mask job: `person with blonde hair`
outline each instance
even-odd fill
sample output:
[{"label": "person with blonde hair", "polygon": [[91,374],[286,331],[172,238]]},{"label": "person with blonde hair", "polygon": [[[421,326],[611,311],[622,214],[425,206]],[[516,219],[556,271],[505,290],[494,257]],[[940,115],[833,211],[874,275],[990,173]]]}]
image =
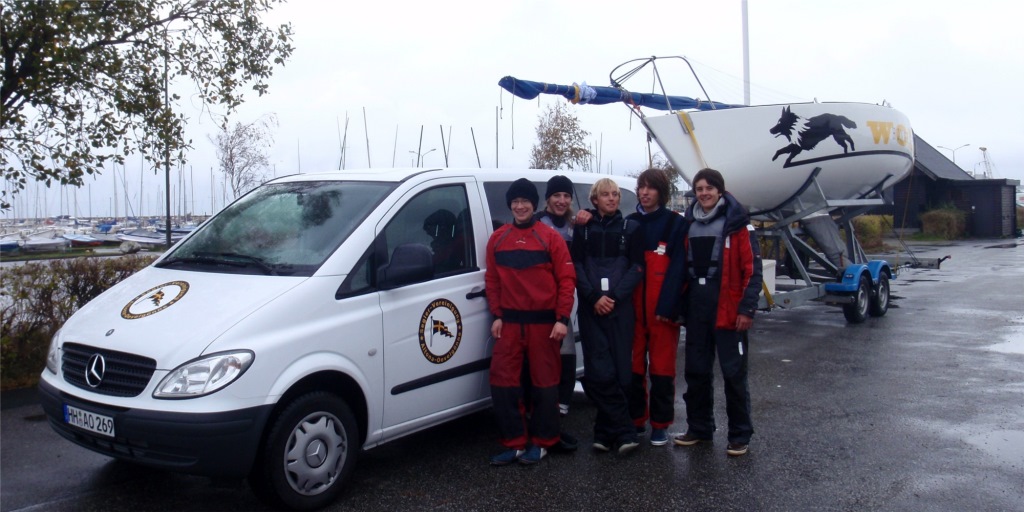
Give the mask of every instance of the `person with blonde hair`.
[{"label": "person with blonde hair", "polygon": [[639,225],[624,218],[619,210],[620,192],[618,185],[612,179],[602,178],[592,186],[590,196],[593,218],[584,225],[576,225],[571,250],[577,277],[578,313],[585,370],[583,381],[584,391],[596,406],[593,447],[600,452],[616,451],[622,455],[638,447],[637,436],[629,413],[627,391],[631,378],[631,354],[634,323],[632,299],[634,289],[643,277],[644,267]]}]

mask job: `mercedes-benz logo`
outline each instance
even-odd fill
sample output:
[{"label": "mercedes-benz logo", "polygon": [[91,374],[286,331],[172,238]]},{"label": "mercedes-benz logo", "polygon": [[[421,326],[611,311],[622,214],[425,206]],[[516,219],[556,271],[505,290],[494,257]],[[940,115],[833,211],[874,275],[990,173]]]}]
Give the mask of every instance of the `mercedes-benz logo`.
[{"label": "mercedes-benz logo", "polygon": [[90,387],[95,388],[100,385],[105,374],[105,360],[101,354],[95,354],[90,357],[87,363],[85,371],[85,381]]}]

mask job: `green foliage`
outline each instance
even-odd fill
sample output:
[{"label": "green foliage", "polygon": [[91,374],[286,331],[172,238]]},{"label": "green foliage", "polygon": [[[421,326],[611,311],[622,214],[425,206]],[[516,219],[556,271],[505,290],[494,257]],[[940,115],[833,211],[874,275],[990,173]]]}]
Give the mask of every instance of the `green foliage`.
[{"label": "green foliage", "polygon": [[0,388],[9,389],[34,384],[43,367],[50,340],[54,334],[73,313],[104,291],[152,262],[156,257],[135,255],[116,258],[79,258],[53,261],[48,263],[29,263],[19,266],[6,267],[0,275]]},{"label": "green foliage", "polygon": [[882,250],[885,246],[883,240],[883,236],[891,231],[892,221],[892,216],[872,215],[862,215],[853,219],[852,221],[857,239],[864,250],[869,252]]},{"label": "green foliage", "polygon": [[584,140],[590,133],[582,129],[577,117],[571,113],[563,102],[548,106],[547,110],[541,115],[537,129],[537,142],[533,147],[531,152],[530,167],[537,169],[562,169],[582,171],[589,171],[591,153]]},{"label": "green foliage", "polygon": [[[24,189],[29,179],[81,186],[85,176],[97,173],[110,161],[123,165],[126,155],[139,152],[152,162],[163,162],[165,154],[171,155],[174,164],[182,165],[191,142],[184,140],[185,115],[175,111],[181,98],[172,94],[165,105],[166,86],[180,77],[192,81],[199,93],[189,101],[200,103],[207,112],[227,116],[243,103],[246,83],[259,95],[264,94],[275,66],[282,65],[293,52],[291,24],[265,27],[259,18],[281,0],[121,0],[103,1],[46,0],[42,1],[5,1],[0,12],[0,43],[4,64],[0,94],[0,174],[19,191]],[[0,208],[10,207],[6,190],[0,194]]]},{"label": "green foliage", "polygon": [[951,207],[945,207],[928,211],[919,216],[922,224],[922,232],[924,235],[937,237],[941,239],[948,240],[963,238],[966,232],[966,213],[958,209]]}]

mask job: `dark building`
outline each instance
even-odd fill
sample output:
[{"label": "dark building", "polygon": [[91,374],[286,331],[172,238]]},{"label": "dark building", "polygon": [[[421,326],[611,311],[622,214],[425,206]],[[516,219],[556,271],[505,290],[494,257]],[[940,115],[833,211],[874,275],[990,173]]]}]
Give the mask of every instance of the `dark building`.
[{"label": "dark building", "polygon": [[982,238],[1014,237],[1019,227],[1016,222],[1015,205],[1015,189],[1019,182],[1011,179],[977,179],[957,166],[943,154],[915,134],[915,163],[912,172],[890,191],[894,206],[886,208],[886,213],[893,214],[894,226],[898,229],[919,230],[921,225],[919,216],[925,212],[939,207],[952,206],[966,213],[966,236]]}]

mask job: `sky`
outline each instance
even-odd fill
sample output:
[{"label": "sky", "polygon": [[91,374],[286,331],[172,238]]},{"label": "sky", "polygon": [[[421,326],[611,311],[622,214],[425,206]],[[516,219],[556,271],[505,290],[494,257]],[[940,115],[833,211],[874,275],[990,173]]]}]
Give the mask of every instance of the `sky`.
[{"label": "sky", "polygon": [[[515,99],[496,84],[504,76],[560,84],[609,85],[609,72],[626,61],[654,56],[686,56],[714,101],[743,103],[743,29],[741,0],[691,1],[570,2],[558,0],[493,3],[463,0],[342,2],[293,0],[274,9],[265,19],[270,24],[293,23],[294,56],[270,78],[268,95],[246,94],[246,104],[230,119],[246,123],[272,113],[277,119],[269,175],[339,169],[342,136],[346,138],[345,168],[409,167],[420,153],[424,166],[527,168],[539,115],[561,97],[544,95],[538,100]],[[747,2],[751,104],[818,101],[887,102],[908,116],[915,133],[968,172],[983,172],[985,146],[994,177],[1024,180],[1024,106],[1019,97],[1024,88],[1024,37],[1008,1],[860,0],[853,2],[810,0],[751,0]],[[624,105],[569,105],[598,157],[600,172],[629,175],[647,167],[648,150],[645,130]],[[191,118],[187,131],[193,146],[184,174],[186,197],[172,201],[200,215],[224,207],[224,194],[210,137],[217,132],[217,121],[193,106],[187,93],[180,108]],[[63,204],[76,203],[79,216],[111,215],[114,176],[109,172],[90,181],[70,199],[58,202],[59,193],[50,190],[47,201],[50,216]],[[125,179],[133,209],[149,215],[159,213],[163,179],[149,170],[139,179],[141,164],[130,158]],[[660,62],[667,94],[703,97],[698,86],[678,62]],[[650,75],[640,75],[626,87],[639,92],[653,92]]]}]

